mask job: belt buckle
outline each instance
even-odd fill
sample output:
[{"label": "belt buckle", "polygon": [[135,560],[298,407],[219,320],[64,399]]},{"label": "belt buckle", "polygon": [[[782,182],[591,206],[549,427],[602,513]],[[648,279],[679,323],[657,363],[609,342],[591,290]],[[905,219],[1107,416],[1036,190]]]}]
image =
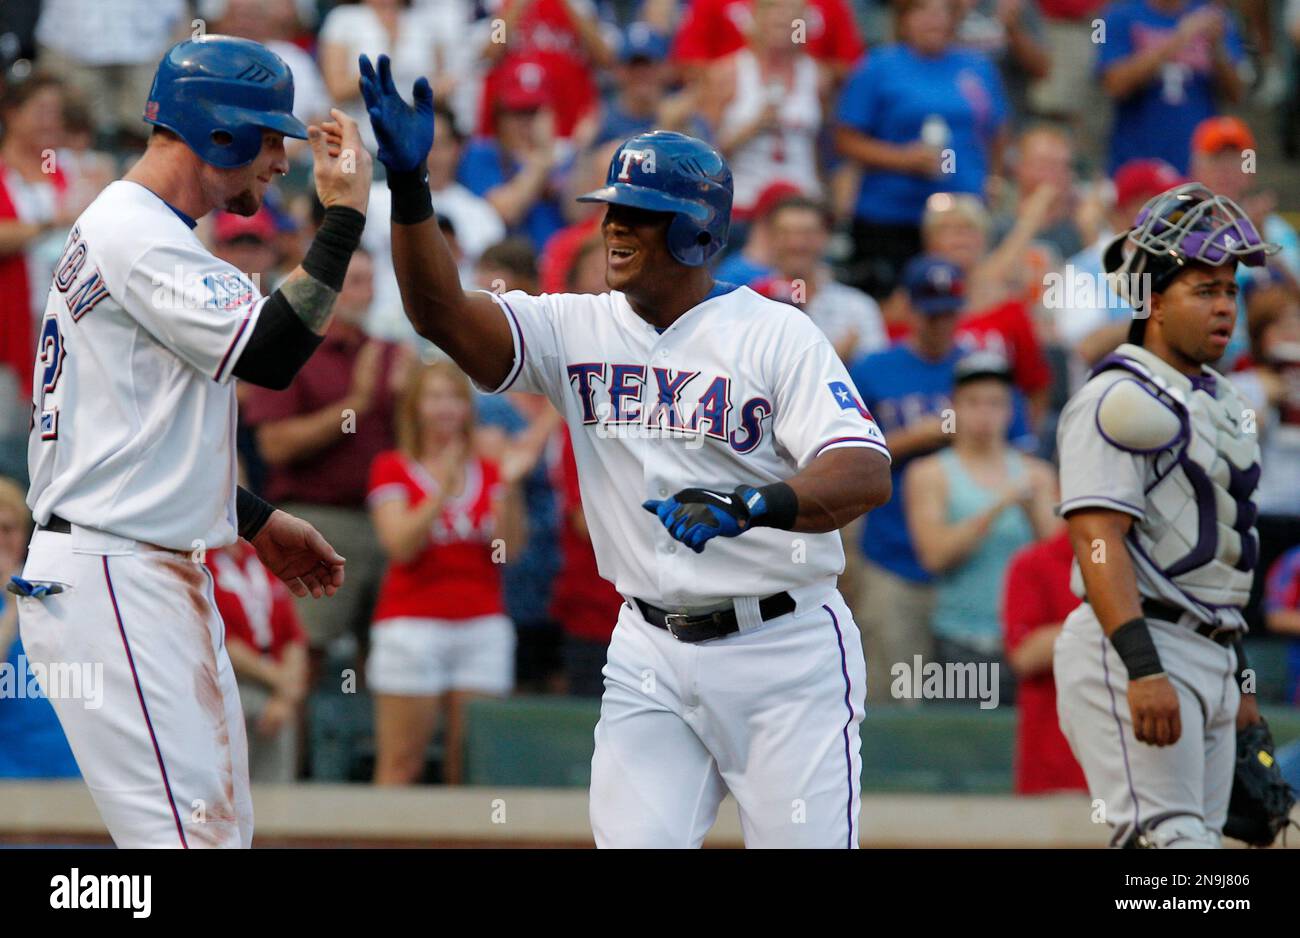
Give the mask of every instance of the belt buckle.
[{"label": "belt buckle", "polygon": [[677,613],[666,613],[664,617],[664,622],[666,630],[676,639],[680,641],[683,640],[676,630],[677,625],[685,626],[689,624],[691,616],[687,614]]}]

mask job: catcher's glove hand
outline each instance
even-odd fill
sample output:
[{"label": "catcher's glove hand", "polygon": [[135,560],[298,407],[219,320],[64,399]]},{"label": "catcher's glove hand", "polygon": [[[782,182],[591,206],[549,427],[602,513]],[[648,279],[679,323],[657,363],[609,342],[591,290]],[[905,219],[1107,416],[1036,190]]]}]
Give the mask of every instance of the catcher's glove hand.
[{"label": "catcher's glove hand", "polygon": [[1296,801],[1295,795],[1281,774],[1274,760],[1274,744],[1266,722],[1262,719],[1237,731],[1237,759],[1228,815],[1223,831],[1225,835],[1252,845],[1266,847],[1273,843],[1279,831],[1288,826],[1290,813]]}]

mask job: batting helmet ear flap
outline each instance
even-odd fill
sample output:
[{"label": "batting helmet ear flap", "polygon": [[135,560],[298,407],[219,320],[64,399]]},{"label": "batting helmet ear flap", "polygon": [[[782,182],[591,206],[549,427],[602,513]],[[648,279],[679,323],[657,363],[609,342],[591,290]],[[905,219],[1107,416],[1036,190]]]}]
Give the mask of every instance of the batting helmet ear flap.
[{"label": "batting helmet ear flap", "polygon": [[680,214],[676,214],[669,226],[667,235],[670,252],[679,262],[688,266],[703,266],[726,242],[726,232],[729,222],[724,223],[718,240],[710,228],[701,227],[687,216]]}]

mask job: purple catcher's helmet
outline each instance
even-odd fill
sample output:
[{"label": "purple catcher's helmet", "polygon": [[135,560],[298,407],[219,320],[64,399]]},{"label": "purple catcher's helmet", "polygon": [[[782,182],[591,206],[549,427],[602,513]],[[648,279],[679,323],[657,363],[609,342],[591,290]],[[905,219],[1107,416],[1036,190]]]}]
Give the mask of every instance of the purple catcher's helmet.
[{"label": "purple catcher's helmet", "polygon": [[1147,311],[1139,308],[1147,291],[1135,292],[1130,289],[1136,275],[1150,276],[1149,293],[1158,293],[1166,289],[1176,276],[1190,264],[1201,263],[1214,267],[1241,262],[1249,266],[1263,266],[1267,255],[1279,252],[1280,246],[1263,240],[1243,210],[1229,198],[1216,195],[1200,183],[1188,183],[1173,188],[1150,199],[1139,212],[1132,228],[1111,240],[1103,251],[1103,265],[1116,291],[1144,318]]}]

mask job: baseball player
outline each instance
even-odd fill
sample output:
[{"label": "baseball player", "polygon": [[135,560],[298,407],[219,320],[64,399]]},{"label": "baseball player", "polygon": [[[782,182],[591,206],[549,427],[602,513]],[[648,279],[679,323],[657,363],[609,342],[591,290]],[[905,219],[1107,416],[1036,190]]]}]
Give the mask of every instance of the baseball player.
[{"label": "baseball player", "polygon": [[1221,357],[1231,338],[1237,309],[1236,264],[1259,266],[1278,247],[1263,242],[1239,206],[1195,183],[1158,194],[1143,207],[1133,227],[1110,242],[1104,254],[1105,268],[1136,312],[1126,344],[1098,364],[1062,414],[1058,430],[1062,503],[1075,553],[1071,587],[1084,601],[1068,617],[1054,647],[1060,724],[1111,827],[1113,846],[1219,847],[1233,780],[1236,729],[1260,720],[1254,696],[1241,693],[1243,616],[1258,555],[1253,496],[1260,474],[1259,449],[1248,406],[1229,381],[1207,365]]},{"label": "baseball player", "polygon": [[592,771],[590,813],[597,846],[683,847],[700,845],[727,790],[736,797],[748,846],[856,847],[865,670],[858,631],[834,584],[845,560],[836,530],[890,496],[889,459],[883,436],[859,401],[831,343],[801,312],[745,289],[714,282],[706,264],[726,242],[732,198],[730,171],[717,152],[697,139],[663,131],[633,136],[613,154],[605,186],[581,198],[608,203],[603,223],[609,293],[591,296],[466,293],[433,215],[422,167],[433,135],[428,83],[416,82],[413,108],[396,91],[384,56],[375,68],[362,56],[362,87],[392,192],[393,261],[408,316],[418,332],[447,351],[482,388],[544,393],[566,418],[578,466],[580,490],[600,571],[624,598],[609,651]]},{"label": "baseball player", "polygon": [[[331,595],[342,584],[344,560],[308,524],[276,510],[236,485],[234,378],[283,389],[321,341],[363,225],[371,170],[355,124],[338,111],[321,127],[306,128],[292,116],[293,76],[277,55],[249,40],[212,35],[176,44],[159,64],[144,117],[155,128],[145,154],[123,179],[109,185],[76,221],[55,271],[40,334],[29,447],[30,505],[37,523],[24,573],[11,584],[19,599],[21,636],[31,660],[46,665],[102,665],[103,707],[91,710],[71,698],[52,702],[108,831],[121,847],[249,847],[253,835],[244,723],[204,553],[245,537],[265,564],[298,595]],[[286,172],[283,137],[309,138],[325,219],[301,265],[268,297],[245,274],[208,253],[194,234],[195,220],[216,208],[253,215],[274,175]]]}]

